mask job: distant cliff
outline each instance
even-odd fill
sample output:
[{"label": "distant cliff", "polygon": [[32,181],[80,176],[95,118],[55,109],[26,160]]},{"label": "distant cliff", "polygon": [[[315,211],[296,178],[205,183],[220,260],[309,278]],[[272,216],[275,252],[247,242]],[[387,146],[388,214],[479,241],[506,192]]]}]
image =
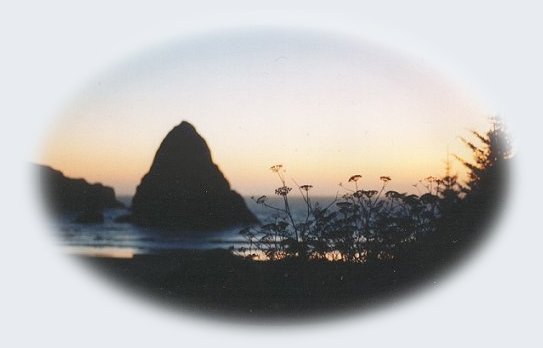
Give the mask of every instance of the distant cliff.
[{"label": "distant cliff", "polygon": [[76,179],[67,177],[60,171],[47,166],[34,164],[38,171],[43,194],[48,209],[53,213],[57,215],[68,213],[79,213],[78,218],[78,222],[99,222],[102,211],[106,208],[123,207],[123,204],[116,199],[115,193],[113,188],[105,186],[100,183],[90,184],[85,180],[80,178]]},{"label": "distant cliff", "polygon": [[192,125],[184,121],[179,125],[173,128],[164,139],[155,155],[154,160],[148,173],[142,178],[132,202],[132,214],[131,221],[137,224],[178,229],[203,230],[218,230],[242,224],[259,222],[246,205],[242,197],[236,192],[230,189],[230,185],[218,167],[213,163],[210,151],[204,139],[200,136]]}]

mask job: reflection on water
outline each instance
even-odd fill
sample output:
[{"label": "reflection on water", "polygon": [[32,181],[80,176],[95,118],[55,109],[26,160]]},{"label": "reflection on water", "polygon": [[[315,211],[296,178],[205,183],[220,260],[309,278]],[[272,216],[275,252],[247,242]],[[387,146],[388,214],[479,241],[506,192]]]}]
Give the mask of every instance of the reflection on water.
[{"label": "reflection on water", "polygon": [[[104,211],[104,223],[94,224],[84,224],[74,223],[75,216],[65,216],[62,220],[55,223],[53,230],[59,233],[60,241],[67,253],[74,254],[101,257],[132,257],[136,254],[157,253],[168,251],[186,249],[223,249],[248,247],[247,242],[239,233],[241,227],[236,227],[225,230],[208,232],[182,231],[170,231],[138,226],[128,223],[115,222],[116,218],[130,212],[126,209],[118,208]],[[246,199],[247,205],[264,224],[272,219],[274,212],[260,206],[250,199]],[[302,200],[295,197],[290,200],[295,214],[305,214],[305,204]],[[272,200],[271,203],[281,204]]]},{"label": "reflection on water", "polygon": [[128,259],[132,259],[137,252],[135,249],[129,248],[105,247],[95,247],[73,246],[65,246],[64,249],[66,253],[76,255],[80,255],[94,257],[117,258]]}]

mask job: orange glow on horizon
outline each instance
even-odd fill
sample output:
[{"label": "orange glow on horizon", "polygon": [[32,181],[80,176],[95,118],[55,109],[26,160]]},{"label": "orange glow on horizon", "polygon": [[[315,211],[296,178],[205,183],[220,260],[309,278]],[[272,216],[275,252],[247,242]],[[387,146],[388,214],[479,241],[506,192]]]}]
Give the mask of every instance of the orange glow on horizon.
[{"label": "orange glow on horizon", "polygon": [[[71,177],[80,177],[114,187],[118,195],[131,195],[150,166],[159,144],[169,131],[183,120],[191,122],[210,147],[214,160],[234,189],[244,195],[271,194],[278,183],[268,168],[278,162],[285,166],[290,186],[292,178],[301,184],[311,184],[315,195],[328,196],[337,194],[338,184],[354,174],[361,174],[367,187],[379,187],[379,176],[392,176],[390,187],[396,190],[414,192],[413,184],[426,177],[444,175],[447,152],[471,160],[470,151],[458,140],[459,136],[469,136],[469,128],[485,132],[489,126],[488,113],[461,88],[441,78],[437,73],[415,61],[393,56],[382,48],[323,36],[255,34],[211,39],[147,56],[93,82],[65,109],[35,161],[52,167]],[[465,179],[465,170],[457,161],[451,160],[453,171]]]},{"label": "orange glow on horizon", "polygon": [[102,258],[108,258],[131,259],[134,257],[135,253],[134,249],[128,248],[106,247],[85,247],[79,246],[75,247],[71,246],[65,246],[64,248],[66,253],[74,255]]},{"label": "orange glow on horizon", "polygon": [[[445,171],[446,149],[430,148],[426,151],[421,151],[416,155],[409,152],[413,147],[405,146],[390,154],[386,148],[382,154],[376,151],[368,154],[346,151],[342,154],[321,157],[317,154],[302,156],[303,161],[294,154],[285,153],[281,160],[269,160],[264,156],[260,157],[253,153],[241,154],[237,156],[219,151],[212,151],[214,159],[234,189],[245,195],[271,194],[279,183],[269,168],[273,164],[281,163],[285,166],[288,184],[294,186],[294,181],[301,185],[310,184],[314,186],[313,194],[323,196],[332,196],[341,190],[338,184],[346,181],[352,175],[360,173],[363,177],[363,185],[368,188],[380,187],[379,176],[386,175],[393,178],[390,187],[400,191],[415,192],[412,185],[429,176],[443,176]],[[90,182],[99,182],[114,187],[118,195],[132,195],[144,174],[148,171],[156,150],[161,139],[157,139],[152,146],[145,148],[143,143],[137,146],[133,143],[128,149],[117,146],[110,148],[102,145],[108,142],[100,139],[95,146],[78,139],[68,147],[64,136],[53,139],[47,147],[41,162],[61,171],[67,176],[84,178]],[[453,173],[458,173],[461,181],[466,178],[465,170],[455,159],[451,158]],[[459,141],[453,152],[461,157],[470,159],[471,154]]]}]

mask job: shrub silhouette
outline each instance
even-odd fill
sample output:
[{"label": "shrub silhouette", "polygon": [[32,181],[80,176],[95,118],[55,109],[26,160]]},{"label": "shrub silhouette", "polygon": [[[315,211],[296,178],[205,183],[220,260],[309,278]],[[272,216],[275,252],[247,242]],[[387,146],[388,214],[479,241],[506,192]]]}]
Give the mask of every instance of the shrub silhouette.
[{"label": "shrub silhouette", "polygon": [[271,205],[265,195],[255,199],[256,203],[262,205],[279,213],[273,221],[261,226],[245,228],[239,232],[246,238],[249,247],[240,249],[240,253],[250,258],[264,257],[271,260],[289,258],[338,260],[352,262],[364,262],[369,259],[384,260],[394,258],[396,249],[401,245],[413,242],[419,238],[435,231],[437,218],[440,214],[440,209],[438,193],[441,192],[441,183],[431,177],[425,179],[427,192],[420,196],[385,190],[391,178],[387,176],[381,176],[382,185],[379,190],[366,190],[359,187],[362,175],[353,175],[348,181],[352,188],[344,187],[348,192],[325,207],[313,202],[309,193],[311,185],[297,186],[305,204],[305,217],[294,217],[289,200],[291,188],[286,186],[282,165],[276,165],[270,168],[278,175],[282,185],[274,192],[282,198],[282,206]]},{"label": "shrub silhouette", "polygon": [[277,213],[272,221],[264,225],[244,228],[240,233],[247,241],[248,247],[238,249],[240,254],[252,259],[276,260],[280,259],[315,260],[322,259],[358,263],[371,261],[380,262],[409,258],[429,263],[441,260],[481,235],[481,230],[491,217],[503,198],[508,162],[511,157],[511,145],[503,124],[494,118],[491,130],[484,134],[473,131],[473,135],[478,143],[460,138],[473,152],[473,162],[454,156],[468,169],[468,181],[461,185],[457,176],[452,174],[448,155],[444,177],[427,177],[416,185],[417,189],[424,188],[418,195],[386,190],[391,178],[387,176],[380,176],[381,186],[376,190],[362,188],[363,177],[359,174],[351,176],[346,185],[341,185],[346,193],[323,208],[310,197],[311,185],[296,185],[305,204],[305,213],[301,216],[294,216],[289,199],[292,188],[287,186],[282,165],[275,165],[270,168],[279,178],[281,185],[274,193],[281,198],[281,206],[272,205],[265,195],[255,199],[256,203],[273,210]]}]

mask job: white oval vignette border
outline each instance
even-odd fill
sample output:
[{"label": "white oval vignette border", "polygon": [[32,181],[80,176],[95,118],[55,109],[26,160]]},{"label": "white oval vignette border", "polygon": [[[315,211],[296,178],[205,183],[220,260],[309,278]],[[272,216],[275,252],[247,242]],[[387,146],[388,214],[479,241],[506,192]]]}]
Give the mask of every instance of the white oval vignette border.
[{"label": "white oval vignette border", "polygon": [[[194,4],[163,1],[133,3],[125,0],[116,2],[75,3],[64,1],[11,3],[0,15],[0,34],[4,52],[0,69],[4,128],[2,149],[7,165],[3,166],[2,180],[6,183],[2,203],[6,221],[1,264],[3,275],[2,308],[3,346],[53,345],[65,348],[74,344],[83,347],[114,346],[148,347],[193,344],[227,347],[248,343],[266,347],[295,344],[322,347],[350,344],[458,347],[462,345],[535,346],[542,343],[538,331],[538,312],[542,310],[539,248],[543,239],[536,221],[539,192],[536,181],[542,168],[538,161],[542,137],[535,134],[541,127],[542,104],[539,96],[543,56],[538,34],[543,28],[537,17],[541,10],[535,2],[504,2],[498,6],[490,1],[435,4],[429,1],[399,2],[370,2],[338,1],[333,4],[311,1],[278,1],[260,6],[248,1],[204,1]],[[503,117],[510,128],[517,151],[514,167],[512,191],[506,210],[495,226],[495,235],[461,269],[419,295],[392,303],[375,312],[315,323],[256,326],[207,320],[187,312],[181,315],[168,312],[126,294],[66,259],[56,248],[39,208],[27,162],[39,145],[63,103],[87,80],[114,63],[148,48],[173,40],[223,27],[238,27],[256,25],[313,28],[360,36],[425,60],[448,75],[463,82]]]}]

